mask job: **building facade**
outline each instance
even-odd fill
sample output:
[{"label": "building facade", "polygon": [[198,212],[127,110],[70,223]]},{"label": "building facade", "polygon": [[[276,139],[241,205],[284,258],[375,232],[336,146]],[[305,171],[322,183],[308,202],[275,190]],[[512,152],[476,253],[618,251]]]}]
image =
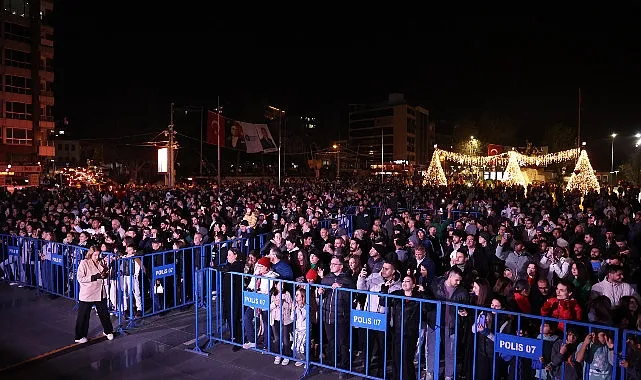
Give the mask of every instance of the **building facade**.
[{"label": "building facade", "polygon": [[385,162],[398,161],[406,161],[411,164],[429,164],[429,155],[435,139],[434,128],[429,125],[429,112],[425,107],[408,105],[403,94],[390,94],[387,101],[378,104],[356,105],[349,105],[349,147],[360,155],[370,155],[372,163],[380,163],[381,159]]},{"label": "building facade", "polygon": [[[0,73],[2,77],[2,85],[0,89],[0,128],[1,132],[0,147],[0,164],[8,164],[36,170],[43,167],[40,163],[50,162],[55,156],[55,147],[51,138],[54,127],[53,110],[54,103],[53,84],[54,78],[53,67],[54,51],[52,18],[53,12],[53,0],[0,0]],[[38,172],[25,173],[33,178]]]}]

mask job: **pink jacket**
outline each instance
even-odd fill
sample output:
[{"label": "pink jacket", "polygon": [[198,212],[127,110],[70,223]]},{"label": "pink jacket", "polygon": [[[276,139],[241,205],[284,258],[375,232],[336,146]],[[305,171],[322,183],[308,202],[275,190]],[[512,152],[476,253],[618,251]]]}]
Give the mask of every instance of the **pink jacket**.
[{"label": "pink jacket", "polygon": [[90,259],[85,259],[80,262],[77,273],[77,280],[79,283],[79,300],[85,302],[94,302],[101,301],[101,299],[106,297],[106,294],[104,280],[99,278],[95,281],[91,281],[92,275],[96,275],[101,273],[103,268],[97,263]]}]

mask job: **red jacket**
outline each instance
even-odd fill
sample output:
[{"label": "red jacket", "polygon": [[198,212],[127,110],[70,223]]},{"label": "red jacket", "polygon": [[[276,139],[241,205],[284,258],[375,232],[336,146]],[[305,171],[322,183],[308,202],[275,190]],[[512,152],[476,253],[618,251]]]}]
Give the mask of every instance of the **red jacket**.
[{"label": "red jacket", "polygon": [[[563,300],[559,301],[556,297],[547,300],[541,308],[541,316],[551,317],[564,320],[575,321],[581,321],[582,315],[582,311],[580,306],[576,299]],[[561,331],[563,328],[563,324],[559,323],[558,327]]]},{"label": "red jacket", "polygon": [[521,313],[531,314],[531,305],[529,299],[525,296],[518,292],[514,292],[514,298],[517,305]]}]

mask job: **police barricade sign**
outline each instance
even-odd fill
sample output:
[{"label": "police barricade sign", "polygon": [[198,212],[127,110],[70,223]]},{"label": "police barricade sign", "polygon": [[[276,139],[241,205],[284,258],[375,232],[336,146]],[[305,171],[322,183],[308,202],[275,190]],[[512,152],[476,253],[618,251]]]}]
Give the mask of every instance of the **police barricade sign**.
[{"label": "police barricade sign", "polygon": [[365,311],[351,309],[351,326],[355,327],[381,331],[385,333],[387,326],[387,313],[381,313]]},{"label": "police barricade sign", "polygon": [[8,255],[11,256],[18,256],[20,255],[19,248],[18,246],[8,246]]},{"label": "police barricade sign", "polygon": [[243,305],[246,306],[258,308],[263,309],[270,309],[270,298],[269,294],[260,293],[249,291],[243,291]]},{"label": "police barricade sign", "polygon": [[51,256],[51,263],[54,265],[62,266],[63,264],[63,256],[59,254],[56,254],[52,253]]},{"label": "police barricade sign", "polygon": [[175,274],[175,264],[169,264],[165,265],[159,266],[153,268],[153,276],[152,276],[154,281],[161,278],[172,276]]},{"label": "police barricade sign", "polygon": [[497,333],[495,341],[495,352],[509,355],[529,358],[538,361],[543,355],[543,341],[535,339],[505,334]]}]

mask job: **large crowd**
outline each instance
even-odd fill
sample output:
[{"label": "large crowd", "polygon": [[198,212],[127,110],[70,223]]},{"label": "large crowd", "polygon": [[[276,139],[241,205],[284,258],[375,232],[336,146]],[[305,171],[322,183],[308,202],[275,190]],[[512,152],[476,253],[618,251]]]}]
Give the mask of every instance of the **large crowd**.
[{"label": "large crowd", "polygon": [[[311,305],[311,354],[341,368],[349,368],[349,361],[359,357],[368,362],[368,375],[382,377],[387,355],[396,378],[416,378],[417,371],[431,380],[434,361],[435,310],[417,302],[402,302],[403,297],[451,302],[495,309],[497,313],[445,306],[442,326],[445,378],[488,378],[557,379],[607,379],[620,366],[625,367],[627,379],[641,378],[639,343],[631,338],[627,357],[614,363],[614,337],[609,329],[582,329],[571,321],[641,331],[638,287],[641,234],[641,207],[638,188],[621,188],[586,194],[570,193],[553,185],[530,186],[526,190],[499,185],[431,187],[409,186],[399,181],[313,180],[289,179],[280,188],[272,182],[228,182],[221,188],[164,189],[151,187],[110,191],[84,188],[28,189],[0,193],[1,234],[38,238],[128,257],[266,234],[265,244],[247,254],[233,246],[215,245],[206,264],[226,273],[247,273],[269,278],[332,286],[316,289],[306,301],[306,291],[252,278],[238,286],[271,295],[269,318],[265,310],[226,308],[225,318],[236,321],[232,332],[235,348],[279,347],[274,363],[287,366],[290,357],[298,359],[295,365],[304,366],[301,336],[307,326],[301,323],[306,305]],[[543,339],[541,360],[526,360],[495,354],[494,334],[499,332]],[[352,309],[390,313],[388,333],[357,328],[349,335],[350,322],[342,317]],[[149,284],[133,292],[135,313],[142,313],[143,297],[152,298],[156,284]],[[7,259],[0,264],[0,274],[13,284],[20,285],[30,271],[11,275]],[[561,319],[561,323],[525,319],[520,323],[500,310]],[[341,288],[396,295],[402,298],[368,296],[350,297]],[[142,279],[146,262],[138,261],[131,275]],[[230,292],[222,288],[222,296],[228,306]],[[466,358],[474,351],[477,365]],[[414,323],[418,328],[398,330]]]}]

